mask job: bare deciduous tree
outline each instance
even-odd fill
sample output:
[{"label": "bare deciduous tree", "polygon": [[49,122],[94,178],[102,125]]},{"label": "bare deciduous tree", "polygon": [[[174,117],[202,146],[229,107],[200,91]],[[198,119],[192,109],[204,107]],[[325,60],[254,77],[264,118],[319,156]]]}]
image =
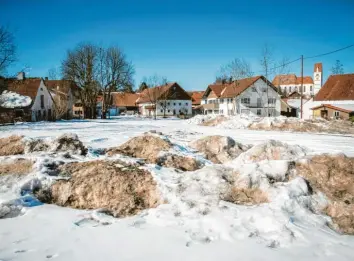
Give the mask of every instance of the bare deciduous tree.
[{"label": "bare deciduous tree", "polygon": [[102,118],[105,118],[110,104],[111,98],[111,92],[119,90],[127,92],[127,91],[131,92],[132,90],[134,70],[133,66],[127,59],[125,55],[119,48],[115,47],[110,47],[107,49],[99,48],[98,55],[98,78],[103,95],[102,110]]},{"label": "bare deciduous tree", "polygon": [[60,72],[57,68],[53,67],[52,69],[51,67],[48,71],[48,79],[51,80],[59,80],[57,79],[61,78],[60,76]]},{"label": "bare deciduous tree", "polygon": [[71,80],[75,82],[80,89],[79,96],[84,108],[84,113],[85,117],[94,119],[96,115],[96,106],[97,98],[99,90],[99,84],[97,80],[97,69],[98,49],[95,45],[87,43],[89,44],[82,44],[78,45],[75,49],[68,51],[65,59],[62,63],[62,74],[64,79]]},{"label": "bare deciduous tree", "polygon": [[339,61],[341,60],[336,60],[336,62],[332,68],[331,67],[331,71],[333,75],[344,74],[343,64]]},{"label": "bare deciduous tree", "polygon": [[167,106],[167,98],[169,97],[165,97],[166,93],[164,90],[163,85],[164,87],[167,83],[167,78],[165,77],[159,76],[155,74],[155,75],[148,77],[149,78],[144,77],[143,82],[145,82],[147,87],[148,87],[145,91],[144,93],[154,109],[154,118],[156,121],[158,104],[159,102],[162,109],[163,109],[164,115],[165,117],[165,114]]},{"label": "bare deciduous tree", "polygon": [[14,37],[12,33],[7,30],[4,26],[0,26],[0,74],[5,72],[8,66],[17,60],[16,46],[14,42]]},{"label": "bare deciduous tree", "polygon": [[56,93],[54,97],[53,97],[55,109],[55,114],[56,120],[60,120],[61,119],[66,118],[68,111],[68,100],[66,96],[64,94],[62,95],[58,93]]}]

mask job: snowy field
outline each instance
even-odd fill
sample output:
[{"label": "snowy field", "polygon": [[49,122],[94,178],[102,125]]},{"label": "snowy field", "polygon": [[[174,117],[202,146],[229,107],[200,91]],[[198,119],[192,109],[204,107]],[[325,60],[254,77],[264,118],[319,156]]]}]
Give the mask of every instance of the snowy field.
[{"label": "snowy field", "polygon": [[[307,213],[297,201],[289,200],[285,202],[282,196],[285,189],[277,191],[275,203],[249,207],[223,202],[217,204],[212,192],[214,182],[219,182],[218,166],[209,165],[193,173],[179,173],[171,169],[149,166],[164,193],[168,197],[170,204],[161,205],[155,209],[144,211],[139,215],[122,219],[117,219],[103,215],[95,211],[84,211],[44,204],[25,208],[23,215],[0,220],[0,261],[15,260],[121,260],[289,260],[354,260],[354,236],[340,235],[325,226],[326,220],[324,216]],[[65,133],[75,133],[91,151],[120,145],[132,137],[140,135],[151,130],[160,131],[182,150],[189,142],[208,135],[226,135],[243,144],[258,144],[271,139],[307,148],[308,154],[331,153],[344,153],[348,156],[354,157],[354,136],[262,131],[255,131],[243,129],[227,129],[200,126],[176,119],[155,120],[133,117],[120,117],[110,120],[78,121],[64,121],[53,123],[27,123],[0,127],[0,138],[15,134],[36,138],[53,138]],[[1,183],[0,188],[0,203],[10,199],[21,200],[16,185]],[[192,210],[186,209],[180,198],[197,201],[197,206],[201,208],[208,202],[211,207],[206,213],[204,209]],[[182,180],[187,187],[181,196],[173,192],[178,181]],[[203,198],[198,191],[204,191],[207,196]],[[91,153],[88,158],[102,157]],[[289,215],[289,208],[295,212]],[[291,185],[296,186],[295,181]]]}]

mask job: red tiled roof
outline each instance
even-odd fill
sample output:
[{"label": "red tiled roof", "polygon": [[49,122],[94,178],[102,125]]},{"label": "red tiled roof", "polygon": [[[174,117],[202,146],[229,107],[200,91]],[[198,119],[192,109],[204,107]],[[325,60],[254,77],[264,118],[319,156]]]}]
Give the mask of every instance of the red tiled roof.
[{"label": "red tiled roof", "polygon": [[44,83],[49,89],[56,92],[57,91],[67,94],[68,94],[70,89],[76,89],[78,88],[75,82],[67,80],[45,80]]},{"label": "red tiled roof", "polygon": [[222,91],[223,91],[226,86],[226,85],[221,83],[219,84],[213,84],[208,86],[214,93],[217,97],[220,97]]},{"label": "red tiled roof", "polygon": [[256,77],[252,77],[243,79],[227,84],[220,97],[223,98],[229,98],[237,96],[248,88],[254,83],[261,78],[265,80],[266,79],[262,76],[254,76]]},{"label": "red tiled roof", "polygon": [[321,105],[311,108],[311,110],[315,110],[320,108],[323,107],[324,107],[332,109],[339,111],[346,112],[344,113],[349,113],[353,111],[354,110],[350,110],[343,108],[339,108],[341,107],[334,106],[330,104],[321,104]]},{"label": "red tiled roof", "polygon": [[37,95],[38,89],[42,80],[39,78],[35,78],[33,79],[29,78],[29,79],[20,80],[10,79],[7,80],[7,87],[9,91],[15,92],[20,94],[24,96],[28,96],[34,101]]},{"label": "red tiled roof", "polygon": [[112,101],[112,105],[114,105],[118,107],[132,107],[137,106],[136,102],[139,97],[139,94],[133,93],[115,92],[116,93],[111,93]]},{"label": "red tiled roof", "polygon": [[314,101],[338,100],[354,100],[354,74],[345,74],[341,75],[331,75],[323,86],[314,98]]},{"label": "red tiled roof", "polygon": [[[172,83],[169,83],[165,85],[146,89],[142,92],[141,92],[137,101],[137,103],[143,103],[152,102],[161,99],[164,95],[165,97],[164,99],[170,100],[174,99],[185,100],[191,100],[191,98],[184,90],[184,89],[175,82]],[[172,87],[176,88],[176,91],[170,91]]]},{"label": "red tiled roof", "polygon": [[323,71],[322,64],[323,63],[316,63],[314,66],[314,72],[318,71],[317,70],[318,67],[319,72],[322,72]]},{"label": "red tiled roof", "polygon": [[205,91],[191,91],[193,92],[189,92],[187,93],[191,96],[192,100],[192,105],[199,105],[201,104],[201,100],[203,96],[204,92]]},{"label": "red tiled roof", "polygon": [[[276,75],[272,82],[275,86],[284,85],[296,85],[301,84],[301,77],[298,77],[294,74],[290,74],[286,75]],[[310,76],[304,76],[303,79],[303,84],[313,84],[313,78]]]}]

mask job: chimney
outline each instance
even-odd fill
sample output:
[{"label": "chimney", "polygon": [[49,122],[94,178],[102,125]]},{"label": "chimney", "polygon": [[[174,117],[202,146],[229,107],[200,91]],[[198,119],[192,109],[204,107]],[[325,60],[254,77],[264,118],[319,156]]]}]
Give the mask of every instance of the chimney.
[{"label": "chimney", "polygon": [[45,81],[48,81],[48,77],[45,77]]},{"label": "chimney", "polygon": [[25,78],[25,72],[19,72],[17,75],[17,80],[24,80]]}]

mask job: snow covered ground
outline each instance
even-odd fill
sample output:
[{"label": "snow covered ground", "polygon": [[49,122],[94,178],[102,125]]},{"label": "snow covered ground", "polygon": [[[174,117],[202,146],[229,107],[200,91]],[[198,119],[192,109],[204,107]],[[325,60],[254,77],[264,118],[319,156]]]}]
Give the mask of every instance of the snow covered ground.
[{"label": "snow covered ground", "polygon": [[[162,193],[169,203],[129,218],[115,219],[93,211],[76,210],[52,205],[30,204],[24,200],[18,204],[34,206],[22,209],[24,215],[0,220],[0,260],[193,260],[354,260],[354,237],[339,235],[326,226],[326,217],[307,212],[298,199],[303,198],[300,181],[296,179],[286,184],[292,188],[280,187],[272,189],[274,203],[257,206],[241,206],[217,200],[215,190],[221,183],[226,170],[222,165],[210,165],[194,172],[177,172],[172,169],[158,168],[153,165],[148,166],[158,183]],[[105,148],[119,145],[131,138],[150,130],[160,131],[176,144],[181,152],[186,154],[190,153],[186,146],[191,141],[207,135],[227,135],[244,144],[258,144],[271,139],[305,147],[308,154],[329,153],[344,153],[349,156],[354,156],[354,137],[350,136],[264,131],[255,131],[243,129],[227,129],[201,126],[177,119],[155,120],[133,117],[119,117],[112,120],[78,121],[64,121],[53,123],[26,123],[10,126],[0,127],[0,137],[17,134],[29,137],[52,138],[68,132],[76,133],[85,145],[93,149]],[[16,184],[0,179],[0,202],[8,201],[12,196],[14,200],[19,200],[18,184],[25,184],[26,180],[16,180]],[[266,170],[281,170],[282,161],[278,161],[276,165],[268,164],[249,165],[245,173]],[[246,157],[242,157],[229,165],[237,169]],[[297,194],[288,198],[287,191]],[[91,159],[96,156],[91,154]]]}]

